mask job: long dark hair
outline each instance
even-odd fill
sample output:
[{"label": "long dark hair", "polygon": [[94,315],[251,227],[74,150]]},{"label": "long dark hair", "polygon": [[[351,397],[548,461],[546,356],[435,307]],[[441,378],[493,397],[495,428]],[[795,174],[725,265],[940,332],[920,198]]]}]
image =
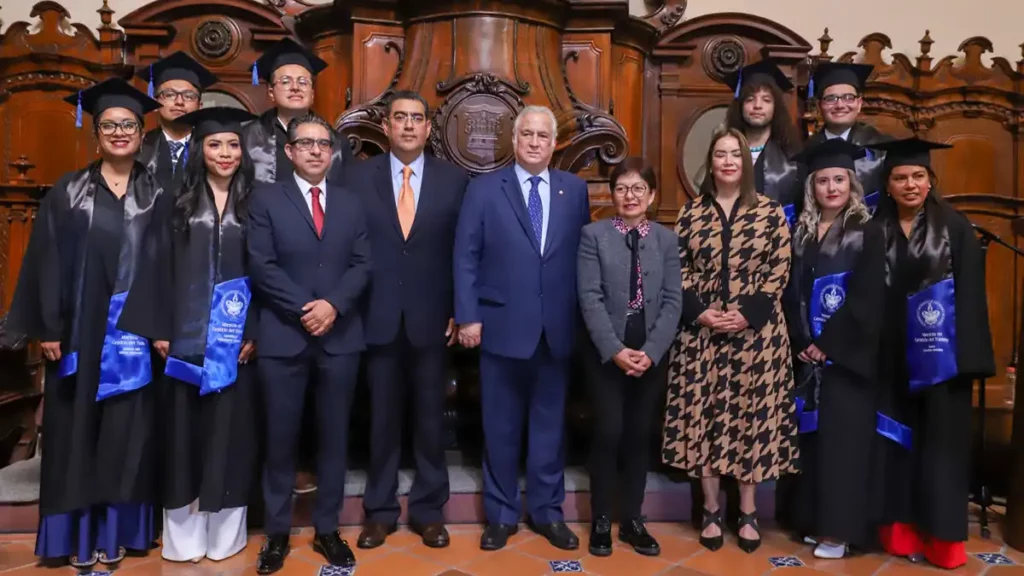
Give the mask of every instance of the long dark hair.
[{"label": "long dark hair", "polygon": [[751,81],[743,84],[740,90],[740,95],[729,105],[726,116],[726,125],[730,128],[735,128],[745,133],[749,126],[743,115],[743,107],[745,100],[761,89],[768,91],[772,96],[774,103],[774,111],[770,126],[770,138],[781,146],[786,155],[790,156],[800,151],[801,147],[801,141],[797,128],[790,115],[785,95],[775,83],[754,76]]},{"label": "long dark hair", "polygon": [[[203,152],[205,137],[189,140],[188,157],[182,184],[176,198],[173,222],[174,228],[187,234],[189,229],[189,220],[198,207],[201,194],[206,194],[208,173]],[[249,195],[254,180],[255,168],[244,141],[240,136],[242,154],[240,164],[229,184],[229,193],[233,201],[233,208],[238,219],[243,222],[247,217],[247,210]]]}]

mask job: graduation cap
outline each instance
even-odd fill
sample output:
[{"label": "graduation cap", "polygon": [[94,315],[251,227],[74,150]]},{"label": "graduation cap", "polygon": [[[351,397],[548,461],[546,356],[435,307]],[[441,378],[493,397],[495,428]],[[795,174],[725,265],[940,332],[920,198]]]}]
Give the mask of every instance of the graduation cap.
[{"label": "graduation cap", "polygon": [[241,134],[242,128],[242,123],[255,119],[256,116],[245,110],[239,108],[223,107],[214,107],[202,108],[179,117],[175,122],[193,127],[192,136],[199,141],[207,135],[227,132]]},{"label": "graduation cap", "polygon": [[828,87],[838,85],[852,85],[861,93],[869,76],[874,69],[874,65],[837,62],[821,62],[817,67],[809,83],[808,90],[809,94],[814,94],[820,97]]},{"label": "graduation cap", "polygon": [[850,170],[855,170],[855,161],[868,155],[865,149],[840,138],[833,138],[815,146],[810,147],[795,155],[792,159],[805,165],[810,174],[826,168],[844,168]]},{"label": "graduation cap", "polygon": [[161,104],[152,99],[123,79],[115,77],[111,78],[64,98],[64,101],[76,106],[76,127],[82,128],[82,115],[84,111],[95,117],[101,115],[105,110],[118,107],[128,109],[141,119],[147,113],[161,108]]},{"label": "graduation cap", "polygon": [[870,145],[874,149],[886,152],[885,163],[885,169],[889,170],[899,166],[922,166],[931,169],[930,153],[932,150],[947,149],[952,148],[952,145],[927,141],[915,137],[913,138],[883,142]]},{"label": "graduation cap", "polygon": [[201,64],[184,52],[179,51],[153,63],[141,70],[135,75],[139,78],[148,81],[148,95],[153,98],[155,87],[172,80],[182,80],[188,82],[201,91],[217,82],[218,78]]},{"label": "graduation cap", "polygon": [[289,38],[284,38],[265,51],[261,57],[255,62],[252,68],[252,79],[253,85],[258,85],[260,77],[269,83],[274,71],[285,65],[300,65],[309,71],[314,77],[327,67],[327,63],[315,55],[308,49]]},{"label": "graduation cap", "polygon": [[726,76],[725,81],[734,91],[734,97],[738,99],[743,83],[773,83],[784,92],[792,90],[794,86],[779,67],[774,60],[769,57],[765,57],[760,60]]}]

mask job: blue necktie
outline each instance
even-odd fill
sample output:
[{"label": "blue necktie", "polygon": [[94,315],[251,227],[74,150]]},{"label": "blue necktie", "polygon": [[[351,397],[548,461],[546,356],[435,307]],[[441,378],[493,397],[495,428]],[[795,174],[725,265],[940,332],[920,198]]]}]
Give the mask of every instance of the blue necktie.
[{"label": "blue necktie", "polygon": [[179,155],[185,147],[185,143],[174,141],[168,141],[168,145],[170,149],[171,159],[172,174],[176,171],[176,167],[179,157]]},{"label": "blue necktie", "polygon": [[527,206],[532,225],[538,245],[543,250],[542,240],[543,224],[543,208],[539,192],[539,183],[543,180],[538,176],[533,176],[528,179],[531,185]]}]

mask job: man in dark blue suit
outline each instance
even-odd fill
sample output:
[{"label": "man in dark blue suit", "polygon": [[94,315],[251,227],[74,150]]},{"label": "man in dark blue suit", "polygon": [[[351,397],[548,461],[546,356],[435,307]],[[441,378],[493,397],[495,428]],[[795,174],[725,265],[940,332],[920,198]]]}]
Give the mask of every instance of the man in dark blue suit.
[{"label": "man in dark blue suit", "polygon": [[484,494],[487,525],[481,540],[481,549],[498,550],[517,529],[521,506],[517,479],[524,415],[528,419],[527,494],[530,527],[560,549],[577,549],[578,539],[563,521],[564,479],[563,423],[570,360],[577,334],[576,260],[581,228],[591,220],[586,182],[574,175],[548,168],[555,147],[556,119],[548,108],[528,106],[516,118],[513,135],[516,158],[514,166],[474,178],[468,187],[457,227],[455,251],[455,320],[460,325],[459,340],[466,347],[482,346],[480,369],[483,426],[485,439]]},{"label": "man in dark blue suit", "polygon": [[344,492],[348,422],[361,353],[365,347],[358,302],[370,278],[370,249],[365,216],[358,196],[325,179],[331,164],[332,132],[328,124],[313,114],[291,120],[286,151],[295,167],[293,178],[262,186],[253,192],[249,218],[249,272],[254,292],[261,307],[259,322],[260,359],[259,368],[267,410],[266,431],[266,456],[263,481],[267,540],[259,554],[257,572],[267,575],[281,569],[288,551],[297,449],[307,382],[316,386],[316,410],[319,435],[317,465],[321,483],[313,509],[314,549],[335,566],[353,566],[355,561],[352,551],[336,532]]},{"label": "man in dark blue suit", "polygon": [[354,189],[360,192],[366,210],[374,256],[371,287],[363,318],[368,347],[366,367],[371,400],[371,456],[364,502],[367,521],[357,543],[360,548],[377,548],[395,530],[401,509],[396,494],[406,404],[411,408],[416,475],[408,499],[410,526],[428,547],[446,547],[450,540],[442,510],[449,497],[449,481],[443,439],[443,419],[448,352],[447,347],[455,342],[456,334],[453,318],[452,258],[456,224],[468,179],[466,172],[454,165],[423,154],[430,131],[428,108],[424,99],[415,92],[399,91],[390,98],[383,125],[390,141],[390,152],[365,161],[352,170]]}]

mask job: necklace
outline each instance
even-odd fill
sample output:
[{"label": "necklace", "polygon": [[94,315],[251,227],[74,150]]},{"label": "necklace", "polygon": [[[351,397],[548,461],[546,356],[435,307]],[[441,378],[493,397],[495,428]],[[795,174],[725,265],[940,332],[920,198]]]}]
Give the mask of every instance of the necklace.
[{"label": "necklace", "polygon": [[750,147],[750,149],[751,153],[755,153],[763,151],[766,145],[759,145],[761,146],[756,146]]}]

